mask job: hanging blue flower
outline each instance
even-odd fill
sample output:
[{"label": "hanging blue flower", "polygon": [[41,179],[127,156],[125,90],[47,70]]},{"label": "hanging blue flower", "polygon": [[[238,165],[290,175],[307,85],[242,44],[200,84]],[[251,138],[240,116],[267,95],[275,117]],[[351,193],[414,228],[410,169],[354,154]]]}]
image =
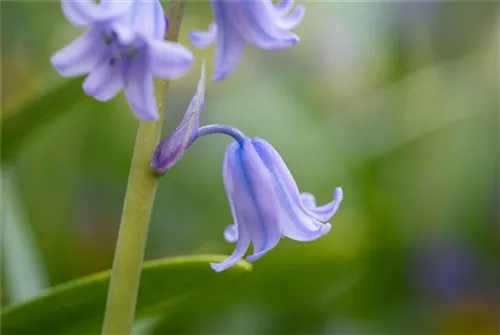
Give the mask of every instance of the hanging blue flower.
[{"label": "hanging blue flower", "polygon": [[159,144],[150,166],[159,174],[164,174],[179,160],[192,143],[199,137],[219,133],[229,135],[235,139],[226,150],[223,168],[223,179],[233,217],[235,223],[225,228],[224,237],[229,242],[236,242],[236,247],[232,255],[221,263],[213,263],[212,268],[216,271],[220,272],[234,265],[243,257],[252,243],[254,253],[246,258],[250,261],[255,261],[277,245],[282,236],[298,241],[310,241],[318,239],[330,231],[331,226],[328,222],[338,209],[343,197],[343,191],[339,186],[333,192],[334,200],[322,206],[317,206],[313,195],[309,193],[301,193],[292,175],[278,152],[267,142],[258,138],[249,138],[237,129],[224,125],[211,125],[198,128],[198,119],[204,98],[204,66],[202,72],[197,90],[183,120],[177,129]]},{"label": "hanging blue flower", "polygon": [[204,48],[216,42],[215,67],[214,80],[218,81],[226,79],[236,68],[243,54],[244,48],[247,42],[261,49],[268,50],[274,50],[286,48],[299,43],[299,37],[291,31],[300,23],[305,12],[304,7],[299,5],[292,11],[294,0],[283,0],[277,4],[273,4],[272,0],[211,0],[214,17],[214,21],[210,26],[208,32],[195,31],[190,33],[189,37],[194,46],[198,48]]}]

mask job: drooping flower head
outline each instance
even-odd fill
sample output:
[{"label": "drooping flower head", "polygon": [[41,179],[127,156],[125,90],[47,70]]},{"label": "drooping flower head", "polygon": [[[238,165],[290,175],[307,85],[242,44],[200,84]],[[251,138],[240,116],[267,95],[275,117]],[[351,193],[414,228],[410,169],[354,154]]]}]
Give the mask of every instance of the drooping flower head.
[{"label": "drooping flower head", "polygon": [[98,5],[92,0],[62,0],[62,9],[67,19],[76,26],[90,27],[84,34],[56,53],[51,59],[52,64],[62,76],[69,77],[88,75],[83,84],[85,93],[100,101],[106,101],[115,97],[123,88],[132,111],[139,119],[147,121],[158,119],[157,105],[155,101],[153,77],[172,79],[184,75],[191,67],[195,59],[189,49],[175,42],[163,41],[168,24],[161,3],[157,0],[102,0]]},{"label": "drooping flower head", "polygon": [[236,141],[230,144],[226,151],[223,170],[223,179],[233,216],[234,224],[227,227],[224,236],[228,242],[236,242],[236,247],[231,257],[221,263],[212,264],[212,268],[217,271],[222,271],[236,264],[245,254],[252,242],[254,253],[246,258],[250,261],[255,261],[276,246],[282,236],[298,241],[313,241],[328,233],[332,226],[327,221],[336,213],[343,196],[342,188],[336,188],[334,192],[334,201],[319,207],[315,205],[313,196],[307,193],[301,195],[294,179],[278,152],[267,142],[258,138],[247,138],[241,143]]},{"label": "drooping flower head", "polygon": [[[229,135],[235,139],[228,147],[225,154],[223,170],[223,179],[234,221],[224,232],[225,239],[229,242],[236,242],[236,247],[232,255],[223,262],[211,264],[214,270],[220,272],[234,265],[243,257],[252,243],[254,253],[246,258],[250,261],[255,261],[276,246],[282,236],[298,241],[309,241],[316,240],[330,231],[331,225],[327,223],[336,212],[343,198],[342,188],[334,189],[334,200],[322,206],[317,206],[314,196],[309,193],[300,193],[296,183],[285,163],[277,151],[267,142],[258,138],[249,138],[235,128],[223,125],[210,125],[195,129],[191,126],[197,126],[200,109],[189,108],[180,126],[166,139],[159,144],[151,165],[157,173],[163,174],[177,162],[189,146],[198,138],[212,134],[221,133]],[[200,83],[194,101],[199,101]]]},{"label": "drooping flower head", "polygon": [[214,80],[218,81],[227,78],[236,68],[242,56],[246,42],[265,50],[275,50],[289,47],[298,43],[299,37],[291,31],[300,23],[305,11],[304,7],[298,4],[292,12],[294,0],[283,0],[277,4],[273,4],[272,0],[211,0],[214,17],[214,21],[210,26],[208,32],[190,32],[190,41],[198,48],[204,48],[216,42],[215,67]]}]

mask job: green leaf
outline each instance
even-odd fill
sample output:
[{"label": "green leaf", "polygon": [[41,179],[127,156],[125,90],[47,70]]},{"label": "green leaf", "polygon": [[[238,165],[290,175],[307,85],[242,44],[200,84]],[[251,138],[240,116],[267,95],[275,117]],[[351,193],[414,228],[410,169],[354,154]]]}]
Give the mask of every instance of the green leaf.
[{"label": "green leaf", "polygon": [[2,214],[4,232],[2,261],[4,265],[4,272],[5,294],[10,302],[18,303],[38,296],[48,285],[47,275],[35,235],[27,219],[26,214],[22,205],[18,199],[18,191],[12,172],[4,170],[0,176],[0,182],[3,186],[1,191],[2,199],[1,204],[3,209]]},{"label": "green leaf", "polygon": [[[43,77],[36,81],[29,93],[29,98],[21,104],[20,103],[8,104],[6,108],[2,110],[1,158],[4,162],[13,158],[20,147],[28,136],[41,125],[54,119],[87,97],[82,92],[82,78],[67,80],[49,80]],[[19,100],[25,100],[23,95]]]},{"label": "green leaf", "polygon": [[256,263],[251,276],[244,276],[239,280],[227,284],[222,292],[207,292],[182,302],[172,311],[156,322],[151,333],[155,335],[172,334],[300,334],[311,333],[315,323],[320,323],[330,315],[332,306],[340,301],[345,301],[345,306],[351,306],[352,290],[360,281],[365,279],[366,265],[354,255],[347,255],[349,247],[347,243],[337,249],[330,246],[341,239],[359,239],[349,230],[342,231],[343,226],[352,226],[358,224],[341,218],[342,224],[334,228],[338,237],[333,235],[306,245],[290,241],[280,241],[280,245]]},{"label": "green leaf", "polygon": [[[7,307],[2,312],[1,333],[6,334],[71,334],[94,333],[99,332],[102,322],[107,294],[110,272],[106,271],[72,281],[55,287],[47,291],[38,298],[19,305]],[[208,289],[212,292],[215,285],[223,283],[251,270],[250,264],[243,261],[232,268],[220,273],[213,272],[208,263],[222,261],[227,256],[201,255],[158,260],[146,262],[143,268],[137,306],[137,318],[157,314],[171,308],[195,292]]]}]

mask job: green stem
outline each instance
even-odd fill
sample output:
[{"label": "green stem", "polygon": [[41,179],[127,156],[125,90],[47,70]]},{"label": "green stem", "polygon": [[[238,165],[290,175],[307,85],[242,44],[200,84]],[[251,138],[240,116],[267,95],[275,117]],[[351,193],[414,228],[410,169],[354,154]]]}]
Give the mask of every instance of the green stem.
[{"label": "green stem", "polygon": [[[130,334],[134,319],[139,283],[152,209],[154,203],[158,179],[150,169],[150,162],[155,149],[160,139],[169,85],[170,81],[162,81],[159,86],[162,93],[159,100],[159,109],[160,117],[157,122],[140,122],[132,160],[114,259],[103,326],[102,334],[111,335],[121,335]],[[177,0],[169,3],[167,13],[170,23],[166,40],[177,41],[186,0]]]}]

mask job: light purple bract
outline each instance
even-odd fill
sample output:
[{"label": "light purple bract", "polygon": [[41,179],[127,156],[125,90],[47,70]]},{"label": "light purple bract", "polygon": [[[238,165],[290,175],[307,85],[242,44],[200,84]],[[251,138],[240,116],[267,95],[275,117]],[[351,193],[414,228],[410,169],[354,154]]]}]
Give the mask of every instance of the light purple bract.
[{"label": "light purple bract", "polygon": [[185,152],[198,136],[199,126],[199,115],[204,103],[205,89],[205,67],[203,62],[199,81],[196,92],[192,99],[180,124],[170,135],[162,140],[158,145],[152,158],[151,166],[158,175],[164,174],[182,157]]}]

